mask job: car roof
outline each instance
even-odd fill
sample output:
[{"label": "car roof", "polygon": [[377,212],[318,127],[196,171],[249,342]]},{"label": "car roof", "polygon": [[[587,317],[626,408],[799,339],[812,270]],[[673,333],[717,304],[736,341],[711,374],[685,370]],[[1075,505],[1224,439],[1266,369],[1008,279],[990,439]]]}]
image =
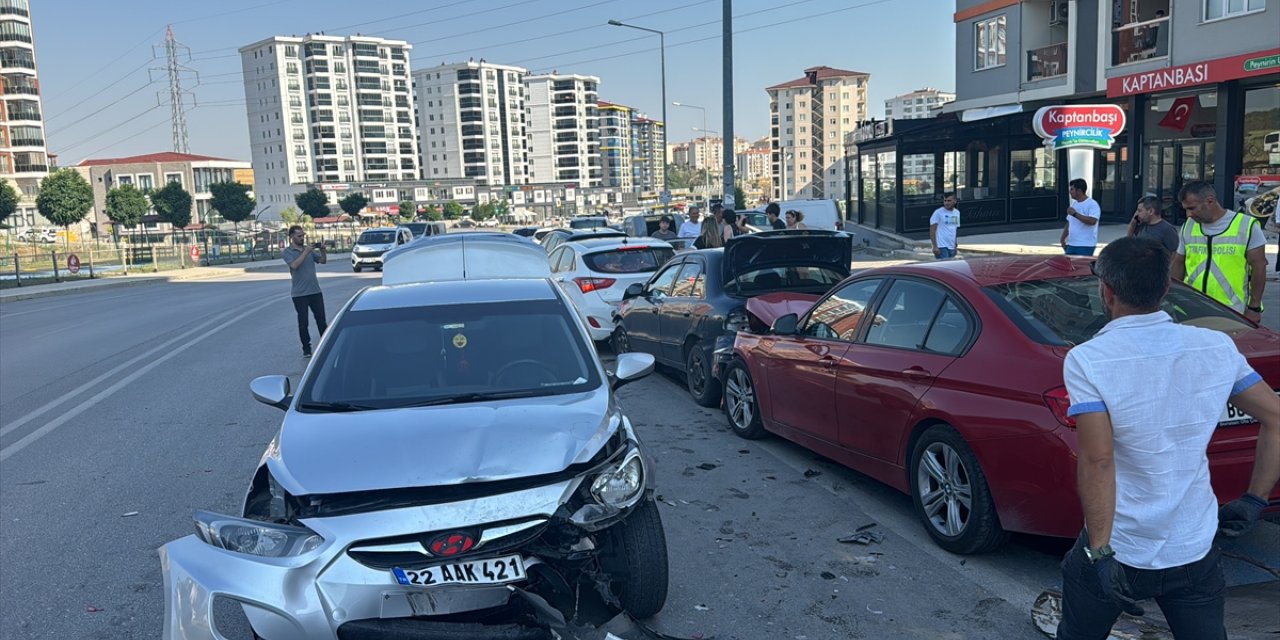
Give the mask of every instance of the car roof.
[{"label": "car roof", "polygon": [[1026,256],[995,256],[908,264],[873,270],[912,273],[929,276],[942,280],[965,280],[982,287],[1011,283],[1070,277],[1088,276],[1092,274],[1090,264],[1094,258],[1082,257],[1030,255]]},{"label": "car roof", "polygon": [[551,276],[545,249],[513,234],[495,232],[455,233],[420,237],[385,254],[383,269],[383,284],[401,284],[413,282],[472,281],[500,278],[546,278]]},{"label": "car roof", "polygon": [[648,238],[620,237],[601,237],[592,238],[565,244],[564,246],[576,247],[581,252],[605,249],[610,249],[627,246],[634,247],[671,247],[665,242],[660,240]]},{"label": "car roof", "polygon": [[395,231],[402,227],[375,227],[366,229],[361,233],[368,232],[372,232]]},{"label": "car roof", "polygon": [[426,306],[541,300],[556,300],[556,295],[547,279],[521,278],[516,279],[462,280],[434,282],[421,282],[374,286],[364,290],[352,305],[351,310],[358,311]]}]

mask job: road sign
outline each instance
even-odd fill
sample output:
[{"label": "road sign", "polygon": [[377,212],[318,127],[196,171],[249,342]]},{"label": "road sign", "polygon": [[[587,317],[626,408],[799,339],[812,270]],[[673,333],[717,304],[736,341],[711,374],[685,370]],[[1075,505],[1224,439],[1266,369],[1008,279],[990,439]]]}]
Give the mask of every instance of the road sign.
[{"label": "road sign", "polygon": [[660,194],[660,200],[662,204],[667,205],[672,201],[672,193],[668,190],[663,190]]},{"label": "road sign", "polygon": [[192,245],[189,250],[189,255],[192,261],[198,261],[200,257],[200,250],[198,246]]},{"label": "road sign", "polygon": [[67,265],[68,271],[72,274],[76,274],[80,269],[80,259],[74,254],[70,254],[67,259]]}]

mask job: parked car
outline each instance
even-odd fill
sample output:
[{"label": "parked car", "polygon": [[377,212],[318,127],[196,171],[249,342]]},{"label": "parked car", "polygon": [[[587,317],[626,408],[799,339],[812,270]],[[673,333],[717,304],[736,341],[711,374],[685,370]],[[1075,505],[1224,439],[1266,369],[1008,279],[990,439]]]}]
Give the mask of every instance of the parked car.
[{"label": "parked car", "polygon": [[547,233],[540,241],[548,254],[564,242],[573,242],[596,238],[625,238],[626,234],[617,230],[605,228],[593,228],[580,230],[568,229],[554,229]]},{"label": "parked car", "polygon": [[[625,217],[621,224],[622,229],[627,235],[635,237],[648,237],[660,229],[659,222],[663,214],[657,212],[656,214],[636,215]],[[677,233],[681,225],[685,222],[685,215],[672,211],[670,215],[673,221],[670,230]]]},{"label": "parked car", "polygon": [[40,243],[55,243],[58,238],[58,230],[52,227],[32,227],[27,230],[22,238],[25,242]]},{"label": "parked car", "polygon": [[[548,279],[545,252],[508,234],[479,233],[424,239],[388,258],[386,276],[419,280],[359,291],[336,316],[295,389],[285,376],[264,376],[249,384],[255,399],[285,412],[282,423],[253,475],[239,516],[197,511],[195,534],[163,545],[160,554],[166,601],[163,639],[208,640],[224,637],[213,627],[217,603],[240,605],[256,636],[267,638],[441,637],[514,638],[548,637],[545,628],[527,627],[530,604],[557,607],[567,620],[576,617],[575,593],[601,593],[635,617],[650,617],[664,607],[669,569],[664,533],[652,490],[652,462],[614,396],[617,388],[652,372],[655,360],[645,354],[620,354],[614,372],[605,372],[570,301]],[[461,250],[464,263],[490,266],[479,278],[453,261]],[[514,270],[502,273],[505,259],[523,253]]]},{"label": "parked car", "polygon": [[524,227],[520,227],[515,229],[510,232],[514,235],[533,240],[535,235],[540,229],[540,227],[534,226],[528,226]]},{"label": "parked car", "polygon": [[[860,271],[824,296],[775,295],[748,301],[755,331],[739,333],[734,347],[717,355],[717,373],[725,386],[725,409],[732,431],[747,439],[775,433],[911,495],[915,510],[929,534],[940,547],[959,554],[994,550],[1013,532],[1072,538],[1081,531],[1082,516],[1075,488],[1076,435],[1062,376],[1063,359],[1070,348],[1091,338],[1108,322],[1088,258],[992,257]],[[1221,331],[1231,336],[1252,366],[1275,388],[1280,386],[1280,334],[1262,328],[1181,283],[1174,283],[1162,308],[1177,322]],[[1208,452],[1215,491],[1223,503],[1245,492],[1250,478],[1258,425],[1237,410],[1226,407]],[[1270,512],[1280,511],[1280,487],[1272,490]]]},{"label": "parked car", "polygon": [[621,238],[604,237],[563,243],[548,256],[553,278],[579,311],[593,340],[602,341],[610,338],[614,330],[614,316],[622,300],[624,290],[632,284],[646,282],[654,272],[673,257],[674,251],[667,242],[651,239]]},{"label": "parked car", "polygon": [[[834,200],[826,199],[801,199],[797,200],[787,200],[778,202],[780,211],[784,213],[789,210],[798,210],[804,215],[803,224],[809,229],[833,230],[839,228],[840,216],[839,210]],[[748,225],[761,229],[768,229],[767,217],[764,215],[765,207],[761,206],[747,211],[748,215]]]},{"label": "parked car", "polygon": [[795,230],[744,235],[730,239],[724,248],[688,251],[678,254],[646,283],[628,285],[619,308],[612,345],[619,352],[637,351],[651,354],[660,362],[684,373],[691,396],[701,406],[716,406],[720,398],[720,384],[712,375],[712,353],[718,348],[732,347],[735,332],[747,328],[746,302],[755,296],[782,291],[821,294],[850,274],[853,246],[849,234],[831,231]]},{"label": "parked car", "polygon": [[393,249],[413,240],[412,232],[408,229],[403,227],[384,227],[365,230],[358,237],[351,250],[351,262],[353,271],[359,273],[366,267],[381,271],[383,264],[383,255]]},{"label": "parked car", "polygon": [[569,229],[591,229],[608,227],[609,223],[608,218],[604,216],[577,216],[569,219]]},{"label": "parked car", "polygon": [[442,222],[427,222],[411,222],[402,224],[401,226],[410,230],[415,239],[421,237],[439,235],[447,233],[447,226]]}]

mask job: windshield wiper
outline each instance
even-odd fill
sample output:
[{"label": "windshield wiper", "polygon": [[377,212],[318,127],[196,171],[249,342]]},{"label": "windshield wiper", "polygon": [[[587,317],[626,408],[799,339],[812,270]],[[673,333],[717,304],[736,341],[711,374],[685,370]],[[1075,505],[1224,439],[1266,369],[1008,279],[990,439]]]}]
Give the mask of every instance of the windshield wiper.
[{"label": "windshield wiper", "polygon": [[299,409],[303,410],[329,412],[351,412],[382,409],[384,407],[379,407],[342,402],[304,402],[299,404]]},{"label": "windshield wiper", "polygon": [[475,392],[435,398],[399,405],[391,408],[409,408],[435,406],[449,404],[485,401],[486,400],[498,400],[533,397],[547,395],[540,390],[521,390],[519,391],[491,392]]}]

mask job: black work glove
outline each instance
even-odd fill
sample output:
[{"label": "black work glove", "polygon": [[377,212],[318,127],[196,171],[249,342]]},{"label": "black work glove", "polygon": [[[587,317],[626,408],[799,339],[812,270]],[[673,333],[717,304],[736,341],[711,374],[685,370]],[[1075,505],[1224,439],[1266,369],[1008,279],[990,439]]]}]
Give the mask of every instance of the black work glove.
[{"label": "black work glove", "polygon": [[1123,566],[1113,557],[1104,557],[1093,563],[1093,567],[1098,577],[1104,595],[1121,608],[1124,612],[1134,616],[1144,616],[1145,610],[1137,602],[1132,593],[1132,588]]},{"label": "black work glove", "polygon": [[1263,509],[1267,506],[1266,500],[1247,492],[1239,498],[1221,507],[1219,513],[1219,533],[1225,537],[1238,537],[1250,528],[1259,518]]}]

